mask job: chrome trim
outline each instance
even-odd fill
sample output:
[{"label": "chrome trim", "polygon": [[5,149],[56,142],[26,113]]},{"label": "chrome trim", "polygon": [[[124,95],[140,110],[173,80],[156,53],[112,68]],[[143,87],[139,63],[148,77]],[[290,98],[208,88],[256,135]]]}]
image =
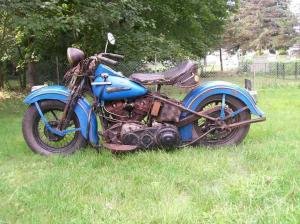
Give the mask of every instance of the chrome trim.
[{"label": "chrome trim", "polygon": [[131,89],[131,87],[107,87],[106,90],[106,92],[111,93],[123,91],[127,91]]},{"label": "chrome trim", "polygon": [[92,82],[91,84],[92,86],[99,85],[110,85],[113,83],[109,82]]}]

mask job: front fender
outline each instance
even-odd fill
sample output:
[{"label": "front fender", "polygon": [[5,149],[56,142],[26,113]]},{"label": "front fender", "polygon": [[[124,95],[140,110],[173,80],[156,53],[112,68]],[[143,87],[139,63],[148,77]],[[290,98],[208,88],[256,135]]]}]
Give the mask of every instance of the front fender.
[{"label": "front fender", "polygon": [[[196,110],[197,106],[205,99],[210,96],[215,95],[224,94],[233,96],[242,101],[249,109],[251,113],[262,118],[265,114],[257,107],[254,99],[246,89],[242,88],[237,85],[228,82],[220,81],[211,81],[213,82],[208,82],[194,89],[184,98],[183,102],[183,106],[187,108],[192,110]],[[179,129],[181,135],[182,141],[192,141],[192,130],[193,124],[188,125],[184,126]],[[181,119],[185,118],[188,114],[187,112],[183,112],[180,117]]]},{"label": "front fender", "polygon": [[[85,98],[80,98],[78,101],[74,111],[75,111],[80,123],[81,132],[85,139],[89,140],[93,145],[99,145],[99,139],[97,131],[98,131],[96,115],[93,111],[91,111],[91,107],[88,102]],[[66,103],[70,94],[70,92],[66,87],[62,86],[47,86],[42,88],[41,88],[32,92],[25,98],[24,103],[30,105],[38,101],[47,100],[58,100],[62,102]],[[90,124],[89,121],[89,113],[91,112],[90,117]],[[89,132],[88,130],[89,127]]]}]

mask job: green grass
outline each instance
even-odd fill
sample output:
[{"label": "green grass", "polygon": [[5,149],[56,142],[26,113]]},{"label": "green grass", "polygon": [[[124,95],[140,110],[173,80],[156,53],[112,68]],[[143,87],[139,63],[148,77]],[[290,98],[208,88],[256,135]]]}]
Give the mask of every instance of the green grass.
[{"label": "green grass", "polygon": [[241,146],[214,150],[202,148],[187,148],[183,150],[142,152],[120,156],[116,156],[105,150],[98,154],[92,149],[87,149],[68,157],[43,157],[32,153],[25,144],[21,132],[22,114],[26,108],[19,99],[9,99],[0,101],[0,223],[143,223],[300,223],[300,88],[265,89],[259,92],[259,105],[267,114],[267,122],[253,125],[248,136]]}]

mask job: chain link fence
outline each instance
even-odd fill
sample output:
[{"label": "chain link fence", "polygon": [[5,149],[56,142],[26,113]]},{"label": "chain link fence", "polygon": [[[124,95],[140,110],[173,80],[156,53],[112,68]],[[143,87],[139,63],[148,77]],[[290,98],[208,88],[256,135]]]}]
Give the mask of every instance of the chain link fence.
[{"label": "chain link fence", "polygon": [[[240,85],[244,85],[244,79],[250,79],[256,89],[281,86],[286,85],[300,85],[300,61],[295,61],[291,62],[264,62],[256,63],[240,62],[238,68],[228,71],[223,72],[218,69],[214,69],[214,66],[205,66],[199,61],[199,72],[202,82],[216,80],[222,80],[232,82]],[[41,84],[45,83],[52,84],[61,84],[65,73],[70,67],[65,58],[61,59],[57,57],[36,64],[36,72],[38,75],[38,83]],[[126,77],[135,72],[157,72],[166,70],[174,66],[179,63],[171,60],[166,60],[162,62],[128,61],[125,60],[112,68],[117,71],[121,71]],[[18,77],[15,73],[11,73],[9,77],[9,82],[11,86],[18,85]]]},{"label": "chain link fence", "polygon": [[285,86],[300,86],[300,61],[293,61],[289,62],[258,62],[253,63],[247,62],[240,62],[238,68],[228,71],[222,72],[218,70],[214,70],[211,65],[209,66],[203,66],[201,69],[201,76],[203,81],[218,80],[222,80],[232,82],[240,85],[244,85],[245,79],[251,80],[255,89],[269,88]]},{"label": "chain link fence", "polygon": [[248,77],[248,78],[252,79],[257,88],[284,86],[287,85],[292,86],[296,85],[299,86],[300,82],[300,61],[291,61],[289,62],[274,62],[244,63],[240,63],[239,68],[237,74]]},{"label": "chain link fence", "polygon": [[38,82],[41,83],[47,83],[58,84],[62,83],[63,79],[63,77],[66,72],[70,67],[70,66],[66,60],[61,60],[57,57],[54,58],[48,61],[40,62],[37,65]]},{"label": "chain link fence", "polygon": [[300,79],[300,62],[296,61],[294,62],[279,62],[259,63],[240,63],[239,69],[239,73],[244,74],[254,73],[257,75],[266,76],[270,76],[276,78],[285,79],[296,80]]}]

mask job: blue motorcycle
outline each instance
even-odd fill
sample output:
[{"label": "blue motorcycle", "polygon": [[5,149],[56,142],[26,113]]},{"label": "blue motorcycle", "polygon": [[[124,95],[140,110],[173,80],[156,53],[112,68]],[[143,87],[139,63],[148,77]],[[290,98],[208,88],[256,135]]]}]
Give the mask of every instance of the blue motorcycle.
[{"label": "blue motorcycle", "polygon": [[[65,75],[65,86],[35,86],[23,102],[29,105],[23,119],[23,135],[29,147],[35,152],[43,155],[62,154],[70,154],[83,147],[88,143],[96,148],[105,147],[114,152],[125,152],[140,149],[184,147],[191,145],[217,146],[234,145],[241,143],[248,133],[251,123],[265,121],[264,113],[257,107],[255,99],[248,90],[227,82],[215,81],[199,84],[198,68],[195,62],[188,60],[167,71],[158,73],[134,73],[129,78],[107,66],[115,65],[124,58],[122,55],[107,53],[108,43],[114,44],[115,40],[112,34],[109,34],[105,52],[86,58],[83,51],[75,48],[68,48],[67,53],[68,60],[72,67]],[[162,85],[171,85],[182,88],[188,88],[191,90],[182,101],[172,99],[160,92]],[[151,91],[145,86],[156,86],[156,91]]]}]

